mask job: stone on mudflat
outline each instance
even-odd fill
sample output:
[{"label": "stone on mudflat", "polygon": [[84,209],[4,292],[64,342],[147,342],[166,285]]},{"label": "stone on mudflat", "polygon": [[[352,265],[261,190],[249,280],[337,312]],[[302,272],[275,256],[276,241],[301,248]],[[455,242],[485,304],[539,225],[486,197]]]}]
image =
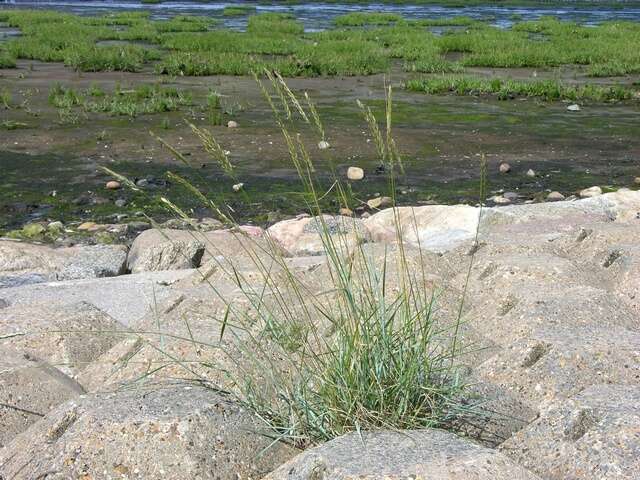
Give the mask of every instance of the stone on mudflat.
[{"label": "stone on mudflat", "polygon": [[582,190],[578,193],[581,198],[589,198],[601,195],[603,193],[601,187],[597,186],[593,186],[593,187],[586,188]]},{"label": "stone on mudflat", "polygon": [[541,412],[540,418],[516,434],[501,446],[502,451],[520,464],[539,474],[543,478],[551,480],[636,479],[640,478],[640,387],[636,385],[603,385],[589,387],[571,398],[559,401]]},{"label": "stone on mudflat", "polygon": [[262,434],[263,423],[214,390],[188,382],[176,382],[171,384],[132,388],[110,393],[93,394],[79,397],[62,405],[13,440],[0,454],[0,477],[16,480],[39,478],[63,479],[76,478],[165,478],[173,480],[259,478],[290,458],[295,451]]},{"label": "stone on mudflat", "polygon": [[303,480],[320,479],[343,480],[359,478],[398,480],[412,478],[447,480],[534,480],[538,477],[519,466],[499,452],[483,447],[448,432],[437,430],[418,430],[414,431],[388,431],[352,433],[337,438],[317,447],[305,451],[266,476],[264,480]]},{"label": "stone on mudflat", "polygon": [[504,162],[499,165],[499,172],[503,174],[509,173],[511,171],[511,167],[509,163]]},{"label": "stone on mudflat", "polygon": [[352,181],[358,181],[363,179],[365,174],[363,169],[359,167],[352,166],[348,168],[347,173],[347,178]]},{"label": "stone on mudflat", "polygon": [[327,245],[327,235],[331,238],[336,249],[349,251],[359,244],[369,241],[369,236],[361,220],[343,216],[337,216],[323,215],[322,218],[318,217],[298,218],[279,222],[268,228],[267,233],[286,253],[292,256],[322,255],[326,253]]},{"label": "stone on mudflat", "polygon": [[238,128],[239,126],[238,122],[234,121],[235,120],[231,120],[227,122],[227,127],[231,129]]},{"label": "stone on mudflat", "polygon": [[[0,344],[0,357],[2,361],[0,372],[0,449],[31,425],[40,419],[56,406],[85,392],[80,385],[49,364],[28,357],[10,348],[5,344]],[[2,478],[1,469],[0,465],[0,478]]]},{"label": "stone on mudflat", "polygon": [[121,186],[120,182],[113,180],[112,181],[108,181],[105,186],[106,189],[112,190],[116,190],[121,188]]},{"label": "stone on mudflat", "polygon": [[367,201],[367,205],[369,209],[376,210],[380,210],[388,208],[393,205],[393,200],[389,197],[384,196],[380,197],[376,197],[371,199]]},{"label": "stone on mudflat", "polygon": [[547,201],[561,201],[565,199],[565,196],[559,192],[555,191],[551,191],[546,197]]}]

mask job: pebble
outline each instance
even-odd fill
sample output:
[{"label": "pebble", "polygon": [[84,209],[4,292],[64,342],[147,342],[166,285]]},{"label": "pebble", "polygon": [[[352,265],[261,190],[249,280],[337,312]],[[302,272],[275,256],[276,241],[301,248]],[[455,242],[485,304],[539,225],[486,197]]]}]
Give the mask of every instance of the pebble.
[{"label": "pebble", "polygon": [[511,167],[508,163],[504,162],[500,164],[499,169],[500,173],[505,174],[510,172],[511,171]]},{"label": "pebble", "polygon": [[323,140],[318,143],[318,148],[321,150],[325,150],[330,148],[330,144],[327,141]]},{"label": "pebble", "polygon": [[120,198],[116,200],[114,202],[117,207],[124,207],[127,203],[128,202],[124,199]]},{"label": "pebble", "polygon": [[634,179],[634,183],[638,185],[640,185],[640,177],[635,177]]},{"label": "pebble", "polygon": [[239,125],[236,121],[232,120],[231,120],[227,123],[227,127],[230,128],[238,128],[239,126]]},{"label": "pebble", "polygon": [[106,183],[106,189],[112,190],[116,190],[121,188],[121,186],[120,182],[113,180]]},{"label": "pebble", "polygon": [[566,107],[568,111],[576,112],[581,110],[581,107],[577,104],[572,104]]},{"label": "pebble", "polygon": [[352,181],[358,181],[363,179],[364,177],[364,171],[363,169],[359,167],[352,166],[348,168],[347,173],[347,178]]},{"label": "pebble", "polygon": [[547,201],[560,201],[565,199],[564,195],[557,191],[552,191],[546,196]]},{"label": "pebble", "polygon": [[244,185],[244,183],[237,183],[232,186],[232,188],[234,192],[238,192],[243,189]]},{"label": "pebble", "polygon": [[491,198],[491,201],[497,205],[507,205],[511,204],[511,200],[500,195]]},{"label": "pebble", "polygon": [[339,215],[343,216],[352,217],[354,214],[352,210],[348,208],[344,208],[344,207],[339,209]]},{"label": "pebble", "polygon": [[589,198],[601,195],[602,193],[602,189],[598,186],[594,186],[581,190],[578,195],[582,198]]},{"label": "pebble", "polygon": [[526,172],[526,176],[532,178],[536,176],[536,172],[532,169],[530,169]]},{"label": "pebble", "polygon": [[90,231],[95,230],[98,226],[99,225],[94,222],[85,222],[80,224],[77,228],[78,231]]},{"label": "pebble", "polygon": [[53,221],[48,224],[47,229],[50,231],[54,231],[63,230],[64,226],[62,222],[60,221]]}]

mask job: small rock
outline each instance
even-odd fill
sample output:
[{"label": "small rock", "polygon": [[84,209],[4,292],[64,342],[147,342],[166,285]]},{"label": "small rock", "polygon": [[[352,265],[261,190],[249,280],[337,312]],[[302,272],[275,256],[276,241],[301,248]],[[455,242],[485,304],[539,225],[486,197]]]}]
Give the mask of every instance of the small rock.
[{"label": "small rock", "polygon": [[566,107],[568,111],[576,112],[581,110],[581,107],[577,104],[572,104]]},{"label": "small rock", "polygon": [[491,198],[491,201],[497,205],[508,205],[512,203],[511,200],[501,195],[498,195]]},{"label": "small rock", "polygon": [[330,144],[327,141],[323,140],[318,143],[318,148],[321,150],[325,150],[330,148]]},{"label": "small rock", "polygon": [[238,128],[239,126],[239,125],[236,121],[232,120],[231,120],[227,123],[227,127],[230,128]]},{"label": "small rock", "polygon": [[536,177],[536,172],[532,169],[530,169],[526,172],[526,176],[531,178]]},{"label": "small rock", "polygon": [[232,186],[232,188],[234,192],[238,192],[243,189],[244,185],[244,183],[237,183]]},{"label": "small rock", "polygon": [[60,221],[54,221],[50,223],[49,223],[47,227],[47,230],[52,231],[61,231],[64,227],[63,223]]},{"label": "small rock", "polygon": [[509,173],[511,171],[511,167],[508,163],[504,162],[500,164],[499,168],[499,172],[503,174]]},{"label": "small rock", "polygon": [[79,231],[93,231],[97,229],[98,225],[94,222],[85,222],[81,224],[77,227],[78,232]]},{"label": "small rock", "polygon": [[565,199],[565,196],[559,192],[555,191],[551,191],[546,197],[547,201],[560,201]]},{"label": "small rock", "polygon": [[344,216],[352,217],[354,214],[352,210],[348,208],[344,208],[344,207],[339,209],[339,215]]},{"label": "small rock", "polygon": [[118,207],[121,208],[125,206],[127,203],[128,202],[124,199],[120,198],[113,203]]},{"label": "small rock", "polygon": [[640,175],[639,177],[635,177],[634,179],[634,183],[638,185],[640,185]]},{"label": "small rock", "polygon": [[371,199],[367,201],[367,206],[371,209],[383,209],[392,206],[393,200],[389,197],[378,197]]},{"label": "small rock", "polygon": [[364,171],[362,168],[353,166],[348,168],[347,173],[347,178],[352,181],[358,181],[363,179],[364,177]]},{"label": "small rock", "polygon": [[106,183],[105,188],[111,190],[116,190],[121,188],[121,186],[120,182],[113,180]]},{"label": "small rock", "polygon": [[601,195],[603,193],[601,188],[598,186],[594,186],[581,190],[578,195],[582,198],[589,198]]}]

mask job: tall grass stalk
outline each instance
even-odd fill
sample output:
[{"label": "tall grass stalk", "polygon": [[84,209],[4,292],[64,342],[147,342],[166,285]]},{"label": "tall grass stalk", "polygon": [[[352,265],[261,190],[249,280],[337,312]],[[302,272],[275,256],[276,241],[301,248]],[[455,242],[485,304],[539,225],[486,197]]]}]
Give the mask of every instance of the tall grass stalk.
[{"label": "tall grass stalk", "polygon": [[[250,259],[250,266],[237,264],[233,258],[222,258],[217,245],[205,240],[216,268],[232,281],[240,295],[229,297],[203,273],[213,295],[225,305],[224,314],[217,318],[224,355],[233,366],[224,368],[234,394],[272,428],[277,437],[302,447],[328,440],[346,432],[380,428],[405,429],[446,426],[458,410],[457,400],[465,388],[457,372],[455,358],[463,352],[456,340],[460,319],[444,322],[435,315],[436,295],[426,279],[426,257],[420,248],[410,250],[402,243],[404,227],[394,206],[394,218],[399,245],[378,250],[365,246],[365,235],[356,219],[324,215],[319,201],[326,195],[335,194],[340,205],[350,202],[349,189],[336,174],[331,191],[323,191],[299,129],[311,129],[323,136],[324,130],[311,100],[305,95],[308,111],[277,75],[269,76],[271,87],[280,100],[301,113],[302,123],[282,113],[272,101],[272,93],[257,79],[275,116],[306,195],[310,218],[308,227],[320,237],[326,262],[317,273],[319,284],[310,283],[290,266],[279,245],[268,235],[259,241],[237,228],[238,250]],[[401,163],[391,126],[392,90],[387,85],[384,135],[371,111],[361,104],[382,161],[389,168],[391,194],[395,200],[395,171]],[[192,125],[192,129],[226,174],[235,178],[234,168],[213,136]],[[227,213],[187,181],[173,174],[172,178],[189,190],[228,224],[239,227]],[[168,208],[183,219],[189,216],[168,199],[162,199]]]}]

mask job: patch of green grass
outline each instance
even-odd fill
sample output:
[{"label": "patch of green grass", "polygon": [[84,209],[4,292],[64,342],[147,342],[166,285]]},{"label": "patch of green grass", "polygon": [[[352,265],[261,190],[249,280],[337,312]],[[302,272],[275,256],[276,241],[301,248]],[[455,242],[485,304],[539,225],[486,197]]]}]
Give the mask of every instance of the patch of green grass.
[{"label": "patch of green grass", "polygon": [[183,106],[187,106],[192,104],[192,96],[187,92],[180,91],[174,88],[162,87],[158,85],[154,85],[142,84],[131,90],[127,90],[117,89],[114,94],[97,101],[89,101],[85,103],[84,108],[90,112],[101,112],[108,113],[112,115],[123,115],[133,117],[144,114],[152,114],[168,112],[177,110]]},{"label": "patch of green grass", "polygon": [[2,50],[0,50],[0,69],[9,68],[15,68],[16,66],[16,59],[14,55],[13,55],[9,52]]},{"label": "patch of green grass", "polygon": [[229,17],[238,16],[243,16],[251,14],[256,11],[256,7],[249,5],[246,6],[242,5],[234,5],[232,6],[226,6],[223,10],[223,16]]},{"label": "patch of green grass", "polygon": [[[251,15],[246,33],[212,27],[212,21],[207,17],[179,16],[159,21],[151,20],[147,12],[127,12],[96,17],[84,17],[51,11],[9,10],[0,13],[9,25],[20,28],[23,35],[7,42],[0,52],[0,65],[12,66],[16,59],[32,59],[50,62],[62,62],[79,71],[138,71],[146,65],[159,60],[156,71],[161,73],[189,75],[248,75],[263,68],[278,69],[284,76],[363,75],[388,72],[392,59],[401,60],[406,71],[429,73],[459,73],[464,67],[545,68],[584,66],[589,76],[620,76],[640,72],[640,51],[634,46],[640,43],[640,24],[633,22],[606,22],[594,28],[550,18],[515,23],[511,29],[502,29],[465,17],[456,17],[406,21],[395,14],[358,12],[339,17],[336,21],[339,27],[322,32],[305,33],[301,22],[289,14],[271,13]],[[127,42],[142,41],[159,46],[159,50],[134,44],[104,45],[100,43],[109,40]],[[461,26],[465,29],[448,29],[441,36],[430,33],[429,26]],[[458,62],[448,62],[446,55],[453,52],[460,54]]]},{"label": "patch of green grass", "polygon": [[112,71],[118,71],[137,72],[142,68],[143,64],[151,60],[157,60],[161,58],[158,52],[153,50],[133,45],[101,46],[88,46],[82,45],[71,48],[66,51],[64,61],[65,65],[69,66],[76,70],[87,72]]},{"label": "patch of green grass", "polygon": [[459,95],[495,95],[500,99],[506,99],[514,97],[538,97],[547,100],[572,100],[614,101],[632,99],[635,94],[634,90],[618,86],[581,85],[583,86],[567,85],[560,82],[551,80],[533,81],[524,81],[493,79],[483,79],[465,76],[448,76],[434,78],[411,80],[407,82],[406,88],[411,91],[417,91],[432,94],[453,93]]},{"label": "patch of green grass", "polygon": [[335,18],[334,23],[338,26],[344,27],[345,26],[353,27],[357,26],[374,25],[388,25],[403,21],[403,17],[400,15],[391,13],[357,12],[352,12]]},{"label": "patch of green grass", "polygon": [[5,130],[13,130],[25,128],[28,128],[28,124],[21,122],[10,120],[5,120],[1,122],[0,123],[0,127]]},{"label": "patch of green grass", "polygon": [[305,32],[303,25],[290,14],[276,13],[264,13],[262,14],[253,16],[249,18],[247,29],[248,34],[263,35],[300,35]]}]

